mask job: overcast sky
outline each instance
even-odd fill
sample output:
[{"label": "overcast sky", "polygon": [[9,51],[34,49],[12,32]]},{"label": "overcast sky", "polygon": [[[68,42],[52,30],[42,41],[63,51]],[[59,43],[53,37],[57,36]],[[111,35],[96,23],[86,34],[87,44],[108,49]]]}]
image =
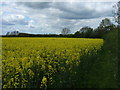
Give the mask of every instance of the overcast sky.
[{"label": "overcast sky", "polygon": [[62,29],[65,28],[69,28],[71,31],[73,33],[79,30],[80,30],[81,27],[88,26],[95,28],[98,26],[102,19],[107,18],[109,18],[113,23],[114,21],[112,11],[113,10],[112,8],[115,3],[116,2],[6,2],[2,3],[1,1],[0,6],[0,16],[2,16],[2,34],[6,34],[9,31],[19,30],[21,32],[39,34],[50,34],[48,33],[55,34],[60,34]]}]

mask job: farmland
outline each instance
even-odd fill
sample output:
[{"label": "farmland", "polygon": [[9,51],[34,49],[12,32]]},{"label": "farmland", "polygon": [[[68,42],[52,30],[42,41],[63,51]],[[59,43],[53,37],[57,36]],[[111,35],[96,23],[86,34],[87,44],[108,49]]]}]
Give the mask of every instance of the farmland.
[{"label": "farmland", "polygon": [[[38,87],[40,88],[55,87],[57,82],[56,81],[56,80],[61,81],[57,83],[62,83],[62,84],[67,82],[67,79],[65,82],[65,78],[67,77],[72,79],[72,77],[76,72],[81,61],[80,62],[80,57],[85,54],[89,54],[90,56],[91,52],[92,52],[96,53],[101,47],[103,44],[103,40],[101,39],[97,39],[73,38],[2,38],[2,76],[3,80],[2,83],[3,88],[33,88]],[[66,75],[70,75],[71,73],[71,77]]]}]

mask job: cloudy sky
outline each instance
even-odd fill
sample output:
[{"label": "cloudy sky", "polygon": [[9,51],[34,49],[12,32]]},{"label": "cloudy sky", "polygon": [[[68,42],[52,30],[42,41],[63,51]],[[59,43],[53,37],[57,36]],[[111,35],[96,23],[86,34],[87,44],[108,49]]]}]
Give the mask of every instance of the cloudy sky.
[{"label": "cloudy sky", "polygon": [[6,34],[6,32],[11,31],[18,30],[21,32],[39,34],[50,34],[48,33],[55,34],[60,34],[62,29],[65,28],[69,28],[71,31],[73,33],[77,31],[82,27],[87,26],[91,26],[89,27],[95,28],[98,26],[102,19],[107,18],[111,19],[112,22],[114,22],[112,11],[113,10],[112,8],[115,3],[116,2],[1,2],[0,5],[0,17],[2,17],[2,34]]}]

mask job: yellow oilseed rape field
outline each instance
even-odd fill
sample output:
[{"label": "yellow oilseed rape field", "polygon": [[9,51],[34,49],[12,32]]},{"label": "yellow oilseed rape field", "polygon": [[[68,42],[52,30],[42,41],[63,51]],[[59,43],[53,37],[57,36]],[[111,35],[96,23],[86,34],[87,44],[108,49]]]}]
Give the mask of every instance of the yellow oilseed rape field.
[{"label": "yellow oilseed rape field", "polygon": [[[62,85],[68,83],[69,80],[72,80],[72,77],[75,77],[77,66],[79,66],[81,62],[81,56],[85,54],[91,54],[91,51],[95,53],[99,50],[103,44],[103,40],[101,39],[95,39],[75,38],[35,38],[31,37],[33,38],[2,38],[2,87],[5,88],[52,88],[58,87],[57,84],[58,83],[59,83],[59,87],[64,87],[60,85]],[[68,78],[66,81],[65,78]]]}]

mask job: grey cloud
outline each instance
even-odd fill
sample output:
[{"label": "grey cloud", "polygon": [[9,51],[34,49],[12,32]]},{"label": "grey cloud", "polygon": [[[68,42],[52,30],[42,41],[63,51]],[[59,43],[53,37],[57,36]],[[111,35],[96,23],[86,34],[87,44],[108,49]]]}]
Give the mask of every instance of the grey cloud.
[{"label": "grey cloud", "polygon": [[[112,15],[112,3],[97,3],[99,4],[93,3],[73,3],[71,4],[67,2],[54,2],[56,3],[48,2],[28,2],[24,3],[17,3],[16,8],[13,14],[12,8],[13,10],[15,7],[10,6],[5,9],[6,10],[6,14],[2,15],[6,18],[3,18],[2,24],[5,26],[4,29],[4,31],[6,27],[11,27],[10,31],[11,30],[15,29],[17,28],[22,31],[23,29],[23,32],[40,33],[61,33],[61,30],[66,27],[66,28],[70,28],[71,32],[74,32],[80,29],[80,27],[87,26],[85,25],[92,27],[97,27],[101,20],[106,17],[111,17]],[[7,19],[5,15],[10,16],[10,14],[21,15],[15,18],[13,16],[8,18],[7,16]],[[8,9],[9,11],[12,13],[7,13]],[[30,22],[30,20],[32,20],[35,22]],[[28,17],[30,18],[26,18],[26,16]],[[10,11],[9,8],[10,8],[11,8]],[[26,13],[23,12],[26,11]],[[101,19],[98,19],[99,18]],[[14,27],[13,26],[14,24]]]},{"label": "grey cloud", "polygon": [[[53,11],[49,11],[49,10],[49,8],[57,9],[57,12],[53,12],[52,15],[57,14],[57,17],[65,19],[86,19],[97,18],[101,17],[112,16],[112,3],[102,3],[104,2],[98,3],[87,3],[79,2],[75,2],[71,4],[68,2],[24,2],[20,3],[20,4],[25,6],[31,8],[38,10],[38,13],[41,9],[48,9],[48,10],[46,10],[44,13],[46,12],[48,14]],[[102,12],[100,11],[98,10],[102,10]],[[106,7],[108,8],[103,8]],[[60,12],[62,13],[59,13]]]},{"label": "grey cloud", "polygon": [[2,25],[16,25],[10,22],[8,22],[4,20],[2,20]]},{"label": "grey cloud", "polygon": [[[55,3],[54,7],[60,10],[61,12],[62,10],[62,14],[59,15],[59,17],[66,19],[87,19],[96,18],[108,16],[112,16],[112,4],[110,3],[101,3],[95,6],[94,7],[95,3],[72,3],[74,4],[66,3]],[[107,8],[103,9],[105,8],[103,7],[109,7]],[[92,6],[92,8],[88,7],[91,6]],[[101,10],[102,10],[102,12],[98,11]],[[98,7],[99,9],[100,10],[97,9]]]},{"label": "grey cloud", "polygon": [[24,25],[28,25],[28,21],[21,20],[15,21],[8,21],[2,20],[2,25],[17,25],[15,24]]},{"label": "grey cloud", "polygon": [[17,2],[18,5],[22,5],[26,6],[30,8],[37,9],[42,9],[51,7],[51,2]]}]

